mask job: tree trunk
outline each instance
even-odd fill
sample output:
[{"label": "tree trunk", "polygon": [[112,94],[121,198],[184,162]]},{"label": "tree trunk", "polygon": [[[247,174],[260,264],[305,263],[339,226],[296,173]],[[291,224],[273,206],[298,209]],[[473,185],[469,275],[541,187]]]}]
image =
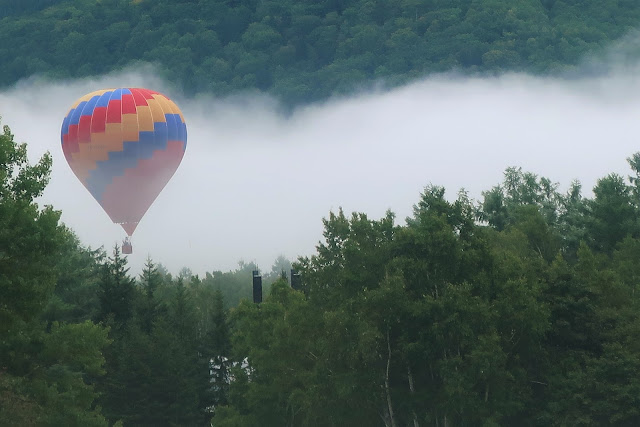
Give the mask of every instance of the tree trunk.
[{"label": "tree trunk", "polygon": [[[407,370],[409,386],[411,395],[413,396],[415,392],[415,391],[412,374],[410,365],[411,364],[407,363]],[[414,427],[419,427],[419,423],[418,422],[416,413],[414,409],[412,409],[413,421],[413,423]]]},{"label": "tree trunk", "polygon": [[396,426],[390,393],[389,382],[389,376],[391,356],[390,338],[389,329],[387,329],[387,339],[388,355],[386,368],[385,383],[385,389],[388,411],[389,419],[391,427],[396,427]]}]

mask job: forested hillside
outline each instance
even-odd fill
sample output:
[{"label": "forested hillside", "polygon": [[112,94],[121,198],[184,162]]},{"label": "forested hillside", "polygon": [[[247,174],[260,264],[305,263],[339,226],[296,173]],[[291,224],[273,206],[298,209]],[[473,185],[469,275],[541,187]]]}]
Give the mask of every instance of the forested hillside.
[{"label": "forested hillside", "polygon": [[640,10],[634,0],[433,0],[320,0],[316,1],[270,0],[235,0],[219,1],[197,0],[100,0],[0,0],[0,85],[9,85],[20,79],[36,74],[57,78],[70,78],[101,74],[143,62],[153,63],[161,74],[191,94],[202,92],[224,95],[246,90],[264,91],[277,96],[289,105],[327,98],[334,94],[347,93],[375,84],[393,86],[430,73],[457,70],[464,73],[521,70],[536,73],[552,73],[570,69],[587,53],[597,53],[602,47],[640,24]]}]

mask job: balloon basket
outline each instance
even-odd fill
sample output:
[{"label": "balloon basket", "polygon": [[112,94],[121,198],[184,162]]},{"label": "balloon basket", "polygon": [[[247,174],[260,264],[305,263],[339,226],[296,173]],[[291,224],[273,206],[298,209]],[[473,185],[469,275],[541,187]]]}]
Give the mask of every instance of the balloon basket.
[{"label": "balloon basket", "polygon": [[122,245],[122,253],[127,255],[132,254],[132,245],[128,239],[124,241]]}]

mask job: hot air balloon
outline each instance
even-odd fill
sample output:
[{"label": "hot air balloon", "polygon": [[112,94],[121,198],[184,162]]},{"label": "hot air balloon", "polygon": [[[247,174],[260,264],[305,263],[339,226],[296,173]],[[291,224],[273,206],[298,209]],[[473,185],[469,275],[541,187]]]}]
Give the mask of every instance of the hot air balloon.
[{"label": "hot air balloon", "polygon": [[73,172],[98,202],[114,223],[120,224],[127,234],[123,247],[123,253],[132,253],[130,238],[144,215],[175,172],[181,162],[186,148],[187,132],[183,115],[174,102],[164,95],[148,89],[138,88],[119,88],[99,90],[83,96],[74,103],[64,119],[61,130],[62,150]]}]

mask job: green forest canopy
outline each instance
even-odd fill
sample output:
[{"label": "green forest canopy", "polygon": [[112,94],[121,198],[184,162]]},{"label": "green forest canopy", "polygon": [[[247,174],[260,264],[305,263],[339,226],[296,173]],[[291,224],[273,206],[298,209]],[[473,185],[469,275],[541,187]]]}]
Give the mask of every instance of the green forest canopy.
[{"label": "green forest canopy", "polygon": [[[313,256],[298,259],[295,266],[303,276],[303,291],[292,290],[286,280],[275,280],[263,304],[249,302],[252,264],[230,273],[213,272],[202,278],[185,273],[173,278],[149,260],[139,278],[131,277],[117,246],[111,255],[83,247],[70,230],[59,223],[60,212],[33,203],[47,184],[52,160],[46,154],[35,166],[27,163],[26,145],[17,145],[7,126],[0,138],[0,419],[11,425],[127,426],[206,425],[211,419],[214,426],[427,425],[638,425],[640,421],[640,291],[640,152],[629,159],[632,177],[611,174],[598,180],[591,198],[582,197],[578,182],[561,194],[556,183],[517,168],[506,169],[504,182],[484,192],[478,204],[462,193],[452,202],[446,200],[444,188],[427,186],[404,224],[397,224],[393,212],[376,221],[361,213],[332,212],[324,221],[324,237]],[[226,297],[235,302],[225,309]]]},{"label": "green forest canopy", "polygon": [[0,84],[5,86],[35,74],[56,78],[73,78],[102,74],[144,62],[155,64],[162,75],[191,94],[207,92],[222,96],[241,91],[263,91],[278,97],[290,105],[318,100],[377,84],[393,86],[436,72],[455,70],[466,73],[495,72],[514,70],[535,73],[555,73],[571,70],[588,53],[595,53],[640,25],[640,11],[635,0],[438,0],[330,0],[308,1],[276,0],[235,0],[221,1],[199,0],[100,0],[0,0]]}]

